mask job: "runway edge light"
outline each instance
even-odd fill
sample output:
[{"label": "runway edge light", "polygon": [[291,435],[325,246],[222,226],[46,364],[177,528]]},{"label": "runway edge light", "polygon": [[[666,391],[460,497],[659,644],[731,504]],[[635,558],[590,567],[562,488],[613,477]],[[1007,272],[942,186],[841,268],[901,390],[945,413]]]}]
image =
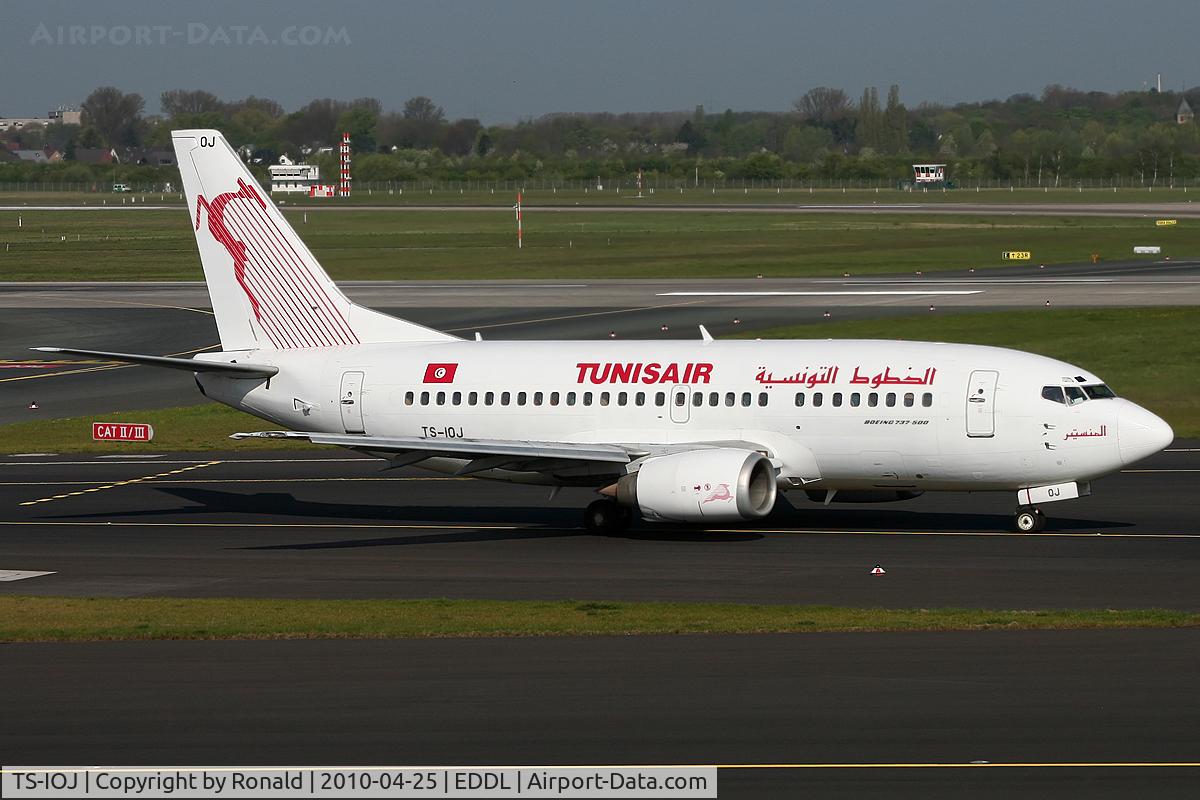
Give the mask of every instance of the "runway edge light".
[{"label": "runway edge light", "polygon": [[871,575],[883,575],[887,572],[879,565],[875,565],[873,569],[870,572]]}]

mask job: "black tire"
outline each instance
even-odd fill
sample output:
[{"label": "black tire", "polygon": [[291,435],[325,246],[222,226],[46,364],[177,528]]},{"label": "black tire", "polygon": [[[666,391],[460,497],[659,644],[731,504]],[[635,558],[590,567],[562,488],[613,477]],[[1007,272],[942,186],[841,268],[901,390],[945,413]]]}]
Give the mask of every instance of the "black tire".
[{"label": "black tire", "polygon": [[632,517],[631,510],[611,500],[597,500],[588,505],[584,513],[584,527],[591,532],[601,534],[609,534],[625,530],[629,527]]},{"label": "black tire", "polygon": [[1044,529],[1046,522],[1045,516],[1040,510],[1032,508],[1023,508],[1018,510],[1014,517],[1014,527],[1017,532],[1022,533],[1037,533]]}]

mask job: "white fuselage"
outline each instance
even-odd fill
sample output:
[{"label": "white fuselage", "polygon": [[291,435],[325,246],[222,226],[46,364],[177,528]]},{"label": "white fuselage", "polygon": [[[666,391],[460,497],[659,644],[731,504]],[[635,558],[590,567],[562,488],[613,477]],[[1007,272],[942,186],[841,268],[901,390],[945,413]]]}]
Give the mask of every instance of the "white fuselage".
[{"label": "white fuselage", "polygon": [[[267,382],[210,375],[197,376],[207,396],[281,425],[298,430],[388,436],[619,444],[647,448],[691,442],[751,442],[776,462],[782,487],[849,490],[1011,490],[1097,478],[1162,448],[1171,431],[1158,417],[1128,401],[1114,398],[1079,399],[1082,387],[1102,384],[1098,376],[1063,362],[1014,350],[957,344],[850,340],[457,342],[367,345],[211,354],[205,359],[278,365],[280,373]],[[546,484],[545,474],[494,470],[479,476]],[[423,465],[443,471],[459,468],[462,459],[431,458]],[[1063,402],[1044,397],[1046,387],[1063,387]]]}]

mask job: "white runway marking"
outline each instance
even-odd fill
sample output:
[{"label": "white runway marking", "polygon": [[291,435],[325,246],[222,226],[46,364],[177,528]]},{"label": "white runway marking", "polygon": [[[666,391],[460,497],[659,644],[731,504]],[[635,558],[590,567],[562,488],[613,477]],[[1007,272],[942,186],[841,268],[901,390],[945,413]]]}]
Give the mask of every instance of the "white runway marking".
[{"label": "white runway marking", "polygon": [[0,569],[0,582],[10,582],[56,574],[55,572],[49,571],[6,570]]},{"label": "white runway marking", "polygon": [[837,291],[681,291],[656,293],[656,296],[682,296],[729,297],[810,296],[909,296],[954,295],[970,295],[981,294],[985,290],[978,289],[974,290],[893,290]]}]

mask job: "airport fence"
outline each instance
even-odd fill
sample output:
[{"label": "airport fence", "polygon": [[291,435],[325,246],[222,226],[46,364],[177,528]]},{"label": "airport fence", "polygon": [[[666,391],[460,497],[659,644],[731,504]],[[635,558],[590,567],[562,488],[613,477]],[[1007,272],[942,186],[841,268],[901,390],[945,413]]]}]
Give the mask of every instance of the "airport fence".
[{"label": "airport fence", "polygon": [[[682,178],[660,175],[645,175],[640,183],[635,176],[581,180],[546,178],[525,178],[501,180],[462,180],[354,181],[354,192],[385,193],[458,193],[467,194],[511,193],[517,191],[579,193],[606,192],[633,193],[686,192],[824,192],[875,191],[936,192],[1029,191],[1050,192],[1186,190],[1200,188],[1200,177],[1143,179],[1139,176],[1116,176],[1109,178],[1061,178],[1057,181],[1013,179],[954,179],[950,187],[918,188],[905,181],[887,178],[822,178],[800,179],[724,178]],[[30,182],[0,182],[0,193],[82,193],[113,194],[111,182],[34,181]],[[131,193],[172,195],[179,193],[177,180],[168,190],[163,182],[128,182]]]}]

